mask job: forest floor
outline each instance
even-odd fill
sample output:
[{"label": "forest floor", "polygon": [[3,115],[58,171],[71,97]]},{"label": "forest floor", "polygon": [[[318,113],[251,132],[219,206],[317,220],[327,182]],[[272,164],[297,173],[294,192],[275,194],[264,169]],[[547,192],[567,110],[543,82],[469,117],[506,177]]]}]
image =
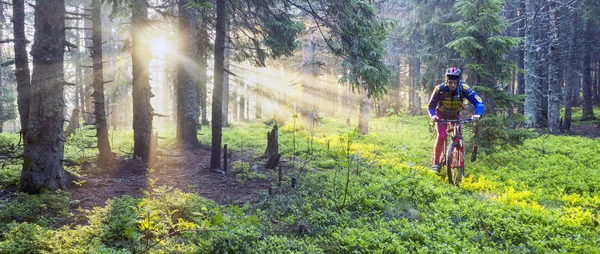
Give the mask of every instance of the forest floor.
[{"label": "forest floor", "polygon": [[[143,197],[143,190],[149,190],[149,187],[159,187],[164,186],[188,192],[196,193],[201,196],[222,205],[234,205],[241,206],[247,202],[255,202],[259,191],[267,191],[270,179],[264,178],[255,178],[249,181],[239,182],[234,173],[223,174],[212,171],[209,167],[210,161],[210,149],[198,149],[190,153],[185,153],[175,147],[162,149],[158,157],[158,161],[148,170],[138,163],[128,158],[118,158],[111,166],[86,170],[86,166],[83,167],[83,178],[84,182],[81,186],[72,188],[72,200],[76,201],[77,205],[72,206],[72,211],[76,212],[79,208],[88,209],[98,206],[104,206],[107,200],[126,195],[137,197]],[[600,137],[600,129],[593,125],[573,125],[568,135],[596,138]],[[266,169],[258,167],[252,167],[258,174],[271,175]],[[229,158],[230,162],[239,159],[239,154],[232,153]],[[253,161],[245,161],[252,165]]]},{"label": "forest floor", "polygon": [[582,136],[590,138],[599,138],[600,136],[600,128],[598,128],[598,125],[590,124],[586,125],[572,125],[568,134],[568,135],[577,136]]},{"label": "forest floor", "polygon": [[[246,202],[252,202],[256,200],[259,191],[267,191],[269,184],[267,178],[254,178],[247,181],[239,181],[235,173],[232,173],[230,164],[230,173],[226,174],[213,171],[209,168],[210,162],[210,149],[198,149],[190,153],[186,153],[176,148],[170,147],[159,152],[158,161],[148,170],[139,163],[127,158],[119,158],[109,167],[86,170],[83,166],[82,182],[81,186],[72,187],[72,200],[78,205],[72,205],[71,211],[77,213],[79,208],[88,209],[98,206],[104,206],[107,200],[126,195],[137,197],[143,197],[143,191],[163,186],[197,194],[218,204],[243,206]],[[270,174],[264,169],[254,165],[252,170],[265,172],[256,172],[263,175]],[[230,162],[239,159],[238,154],[232,153],[229,157]]]}]

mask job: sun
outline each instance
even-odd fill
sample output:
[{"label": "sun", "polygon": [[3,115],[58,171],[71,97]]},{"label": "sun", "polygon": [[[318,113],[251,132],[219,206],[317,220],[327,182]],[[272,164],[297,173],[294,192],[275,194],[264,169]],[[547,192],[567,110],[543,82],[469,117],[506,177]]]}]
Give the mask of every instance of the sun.
[{"label": "sun", "polygon": [[151,52],[154,56],[161,57],[169,53],[171,53],[173,48],[168,41],[164,38],[155,38],[150,40],[150,46]]}]

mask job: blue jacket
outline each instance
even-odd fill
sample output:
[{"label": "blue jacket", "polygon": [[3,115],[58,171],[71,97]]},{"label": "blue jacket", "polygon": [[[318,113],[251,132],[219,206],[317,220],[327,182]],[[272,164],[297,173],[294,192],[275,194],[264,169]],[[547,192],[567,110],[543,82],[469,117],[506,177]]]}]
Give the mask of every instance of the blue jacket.
[{"label": "blue jacket", "polygon": [[429,112],[430,116],[437,116],[443,119],[456,119],[462,107],[462,103],[464,98],[470,101],[475,107],[475,114],[482,115],[484,111],[484,104],[482,98],[471,88],[463,82],[461,80],[456,90],[450,93],[449,87],[444,83],[436,86],[429,102]]}]

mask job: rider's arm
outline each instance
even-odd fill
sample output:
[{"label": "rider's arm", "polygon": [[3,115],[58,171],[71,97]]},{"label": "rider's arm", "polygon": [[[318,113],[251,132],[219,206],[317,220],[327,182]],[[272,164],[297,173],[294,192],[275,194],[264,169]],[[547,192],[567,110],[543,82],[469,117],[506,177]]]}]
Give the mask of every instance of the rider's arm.
[{"label": "rider's arm", "polygon": [[428,109],[430,117],[435,116],[436,116],[436,108],[440,99],[441,94],[439,85],[438,85],[435,87],[428,105]]},{"label": "rider's arm", "polygon": [[466,84],[462,84],[462,90],[464,94],[465,97],[474,105],[475,111],[475,115],[482,115],[484,111],[484,103],[482,98],[471,88],[467,85]]}]

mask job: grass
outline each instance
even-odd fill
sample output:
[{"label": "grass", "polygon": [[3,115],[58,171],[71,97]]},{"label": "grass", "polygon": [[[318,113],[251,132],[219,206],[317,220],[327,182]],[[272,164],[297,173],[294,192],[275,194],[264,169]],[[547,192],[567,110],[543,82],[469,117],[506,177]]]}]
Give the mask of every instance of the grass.
[{"label": "grass", "polygon": [[[155,189],[147,197],[113,199],[106,207],[87,212],[89,221],[88,225],[57,227],[54,218],[48,223],[34,216],[25,223],[14,219],[15,213],[24,213],[12,208],[0,218],[5,226],[0,233],[0,252],[12,253],[69,251],[73,253],[127,253],[148,251],[152,253],[364,253],[446,252],[455,253],[536,253],[559,252],[600,253],[598,214],[600,207],[600,182],[597,170],[600,141],[589,138],[545,135],[531,138],[515,148],[498,147],[493,154],[479,154],[477,162],[467,162],[465,179],[461,188],[450,185],[443,179],[429,172],[433,136],[426,117],[389,117],[370,121],[370,134],[355,137],[352,126],[346,126],[343,119],[326,119],[311,132],[310,124],[298,123],[295,129],[291,121],[279,129],[280,150],[288,167],[294,167],[299,187],[291,189],[287,180],[282,186],[274,186],[274,195],[264,195],[259,202],[241,207],[217,205],[197,195],[169,189]],[[224,129],[223,143],[231,149],[260,155],[266,146],[266,134],[272,127],[262,123],[237,123],[235,127]],[[37,209],[44,218],[60,217],[43,209],[48,203],[24,196],[16,203],[0,202],[0,208],[15,207],[24,202]],[[210,144],[210,129],[205,127],[198,133],[202,143]],[[236,169],[242,171],[247,167],[241,163]],[[126,148],[126,134],[120,134]],[[77,149],[69,154],[77,159]],[[470,136],[467,126],[465,136]]]}]

